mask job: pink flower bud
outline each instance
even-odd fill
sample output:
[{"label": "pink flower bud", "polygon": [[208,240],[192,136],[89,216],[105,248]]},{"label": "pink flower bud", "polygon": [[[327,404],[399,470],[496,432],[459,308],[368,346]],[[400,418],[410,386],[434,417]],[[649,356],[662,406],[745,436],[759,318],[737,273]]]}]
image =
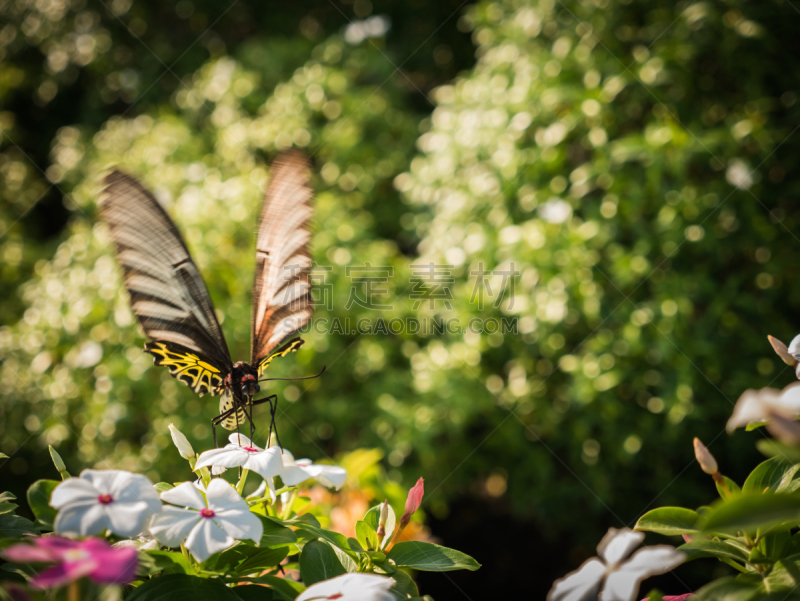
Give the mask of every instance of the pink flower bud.
[{"label": "pink flower bud", "polygon": [[695,454],[697,460],[702,470],[709,475],[714,475],[718,473],[718,465],[714,457],[701,441],[696,436],[693,441]]},{"label": "pink flower bud", "polygon": [[424,495],[424,482],[423,478],[419,478],[416,484],[410,489],[405,506],[405,512],[401,519],[407,523],[409,518],[419,509]]}]

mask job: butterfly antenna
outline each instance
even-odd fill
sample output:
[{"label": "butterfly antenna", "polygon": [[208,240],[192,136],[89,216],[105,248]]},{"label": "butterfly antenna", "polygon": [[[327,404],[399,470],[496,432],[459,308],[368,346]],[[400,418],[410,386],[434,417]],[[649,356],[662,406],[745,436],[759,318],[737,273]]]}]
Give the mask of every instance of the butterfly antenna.
[{"label": "butterfly antenna", "polygon": [[267,378],[259,380],[259,382],[272,381],[290,381],[301,380],[314,379],[319,377],[323,375],[327,369],[325,365],[318,374],[308,376],[298,377],[276,378]]}]

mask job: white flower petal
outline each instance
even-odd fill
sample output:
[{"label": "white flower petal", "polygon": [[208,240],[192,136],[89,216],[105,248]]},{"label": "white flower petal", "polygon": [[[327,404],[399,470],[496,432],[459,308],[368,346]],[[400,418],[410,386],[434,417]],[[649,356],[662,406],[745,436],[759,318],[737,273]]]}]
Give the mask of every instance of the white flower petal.
[{"label": "white flower petal", "polygon": [[280,451],[274,447],[267,450],[254,453],[250,453],[246,461],[242,466],[246,469],[251,470],[257,473],[264,478],[274,477],[281,474],[283,469],[283,462],[280,456]]},{"label": "white flower petal", "polygon": [[644,540],[644,532],[635,532],[628,528],[616,529],[611,527],[599,544],[597,548],[599,556],[611,567],[629,556],[634,549]]},{"label": "white flower petal", "polygon": [[54,531],[61,535],[70,535],[87,536],[101,534],[111,527],[104,507],[96,502],[90,504],[75,504],[62,508],[59,512],[54,523]]},{"label": "white flower petal", "polygon": [[260,542],[263,531],[263,526],[260,520],[255,514],[248,510],[220,510],[213,519],[227,534],[239,540],[250,539],[256,543]]},{"label": "white flower petal", "polygon": [[120,471],[115,478],[112,484],[110,494],[115,502],[123,502],[127,503],[142,502],[146,504],[147,509],[151,512],[158,512],[162,506],[158,493],[151,482],[143,475]]},{"label": "white flower petal", "polygon": [[598,591],[606,572],[606,565],[596,557],[585,561],[579,569],[556,581],[547,595],[547,601],[596,601]]},{"label": "white flower petal", "polygon": [[51,495],[50,504],[54,508],[59,509],[69,504],[80,503],[96,503],[99,495],[100,494],[88,480],[80,478],[68,478],[56,486]]},{"label": "white flower petal", "polygon": [[644,548],[637,551],[631,558],[616,571],[609,574],[600,597],[600,601],[635,601],[641,581],[651,576],[666,573],[679,565],[686,559],[686,555],[667,545],[659,545]]},{"label": "white flower petal", "polygon": [[235,542],[233,538],[229,536],[210,518],[201,518],[199,522],[190,532],[186,540],[186,546],[197,560],[202,562],[215,553],[223,550],[229,547]]},{"label": "white flower petal", "polygon": [[338,490],[344,485],[347,480],[347,473],[345,469],[338,466],[324,465],[312,465],[304,469],[317,481],[324,486]]},{"label": "white flower petal", "polygon": [[115,482],[126,474],[133,475],[127,472],[123,472],[118,470],[103,470],[85,469],[80,474],[80,478],[88,480],[98,492],[98,494],[112,494]]},{"label": "white flower petal", "polygon": [[249,507],[232,485],[223,479],[222,478],[212,479],[207,488],[207,493],[208,507],[216,511],[227,510],[234,510],[249,511]]},{"label": "white flower petal", "polygon": [[139,534],[143,531],[147,519],[151,517],[153,513],[146,502],[142,501],[134,503],[125,503],[115,502],[101,507],[105,510],[110,525],[109,528],[113,533],[122,536],[132,537]]},{"label": "white flower petal", "polygon": [[161,543],[168,547],[178,547],[187,537],[199,520],[203,519],[197,511],[189,510],[176,507],[165,506],[160,513],[156,514],[152,519],[149,527],[149,531],[153,537]]},{"label": "white flower petal", "polygon": [[800,356],[800,334],[799,336],[794,337],[790,343],[788,347],[788,353],[796,359]]},{"label": "white flower petal", "polygon": [[240,447],[246,447],[253,448],[259,450],[259,451],[264,449],[254,444],[252,440],[248,437],[240,433],[231,433],[229,437],[230,444]]},{"label": "white flower petal", "polygon": [[242,466],[248,459],[248,452],[240,447],[233,445],[228,445],[220,449],[213,449],[202,453],[199,457],[195,466],[195,470],[202,467],[215,466],[229,468]]},{"label": "white flower petal", "polygon": [[374,574],[358,573],[350,573],[317,583],[309,587],[297,597],[295,601],[302,601],[321,600],[334,598],[340,601],[391,601],[396,597],[389,591],[395,583],[394,579]]},{"label": "white flower petal", "polygon": [[281,478],[285,486],[294,486],[307,480],[312,477],[306,470],[298,466],[294,465],[287,466],[284,461],[284,466],[280,474]]},{"label": "white flower petal", "polygon": [[183,507],[189,507],[199,510],[206,508],[207,504],[200,493],[192,482],[185,482],[169,490],[161,493],[161,499],[167,502]]}]

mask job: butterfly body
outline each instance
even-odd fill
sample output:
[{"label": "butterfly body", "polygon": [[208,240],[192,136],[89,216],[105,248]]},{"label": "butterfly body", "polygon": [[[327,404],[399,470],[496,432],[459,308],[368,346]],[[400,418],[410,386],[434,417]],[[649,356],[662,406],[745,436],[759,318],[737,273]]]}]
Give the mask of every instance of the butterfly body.
[{"label": "butterfly body", "polygon": [[149,340],[143,349],[154,356],[154,364],[168,367],[171,375],[186,384],[200,396],[209,393],[220,397],[220,413],[211,423],[235,430],[246,419],[250,420],[252,438],[252,405],[269,402],[274,423],[277,396],[253,400],[260,391],[259,380],[272,360],[296,351],[304,342],[297,337],[285,342],[310,321],[312,309],[309,275],[311,260],[308,246],[310,239],[309,223],[312,213],[307,160],[301,152],[289,151],[277,157],[272,166],[272,178],[260,212],[256,241],[256,270],[253,288],[251,360],[233,363],[206,286],[177,228],[153,195],[135,178],[115,169],[108,175],[100,212],[109,227],[133,310]]}]

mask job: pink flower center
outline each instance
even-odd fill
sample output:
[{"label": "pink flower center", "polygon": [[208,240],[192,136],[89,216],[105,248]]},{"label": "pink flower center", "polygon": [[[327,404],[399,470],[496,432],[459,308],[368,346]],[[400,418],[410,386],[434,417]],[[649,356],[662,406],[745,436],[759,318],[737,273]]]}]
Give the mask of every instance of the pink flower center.
[{"label": "pink flower center", "polygon": [[259,450],[255,448],[249,447],[241,447],[245,450],[250,453],[255,453],[259,452]]},{"label": "pink flower center", "polygon": [[327,599],[332,600],[338,599],[344,596],[343,595],[342,593],[337,593],[333,595],[327,597]]},{"label": "pink flower center", "polygon": [[114,499],[112,497],[110,494],[102,494],[97,497],[100,504],[108,504],[112,503]]},{"label": "pink flower center", "polygon": [[206,508],[205,508],[200,511],[200,515],[205,518],[212,518],[215,516],[215,512],[213,510]]}]

